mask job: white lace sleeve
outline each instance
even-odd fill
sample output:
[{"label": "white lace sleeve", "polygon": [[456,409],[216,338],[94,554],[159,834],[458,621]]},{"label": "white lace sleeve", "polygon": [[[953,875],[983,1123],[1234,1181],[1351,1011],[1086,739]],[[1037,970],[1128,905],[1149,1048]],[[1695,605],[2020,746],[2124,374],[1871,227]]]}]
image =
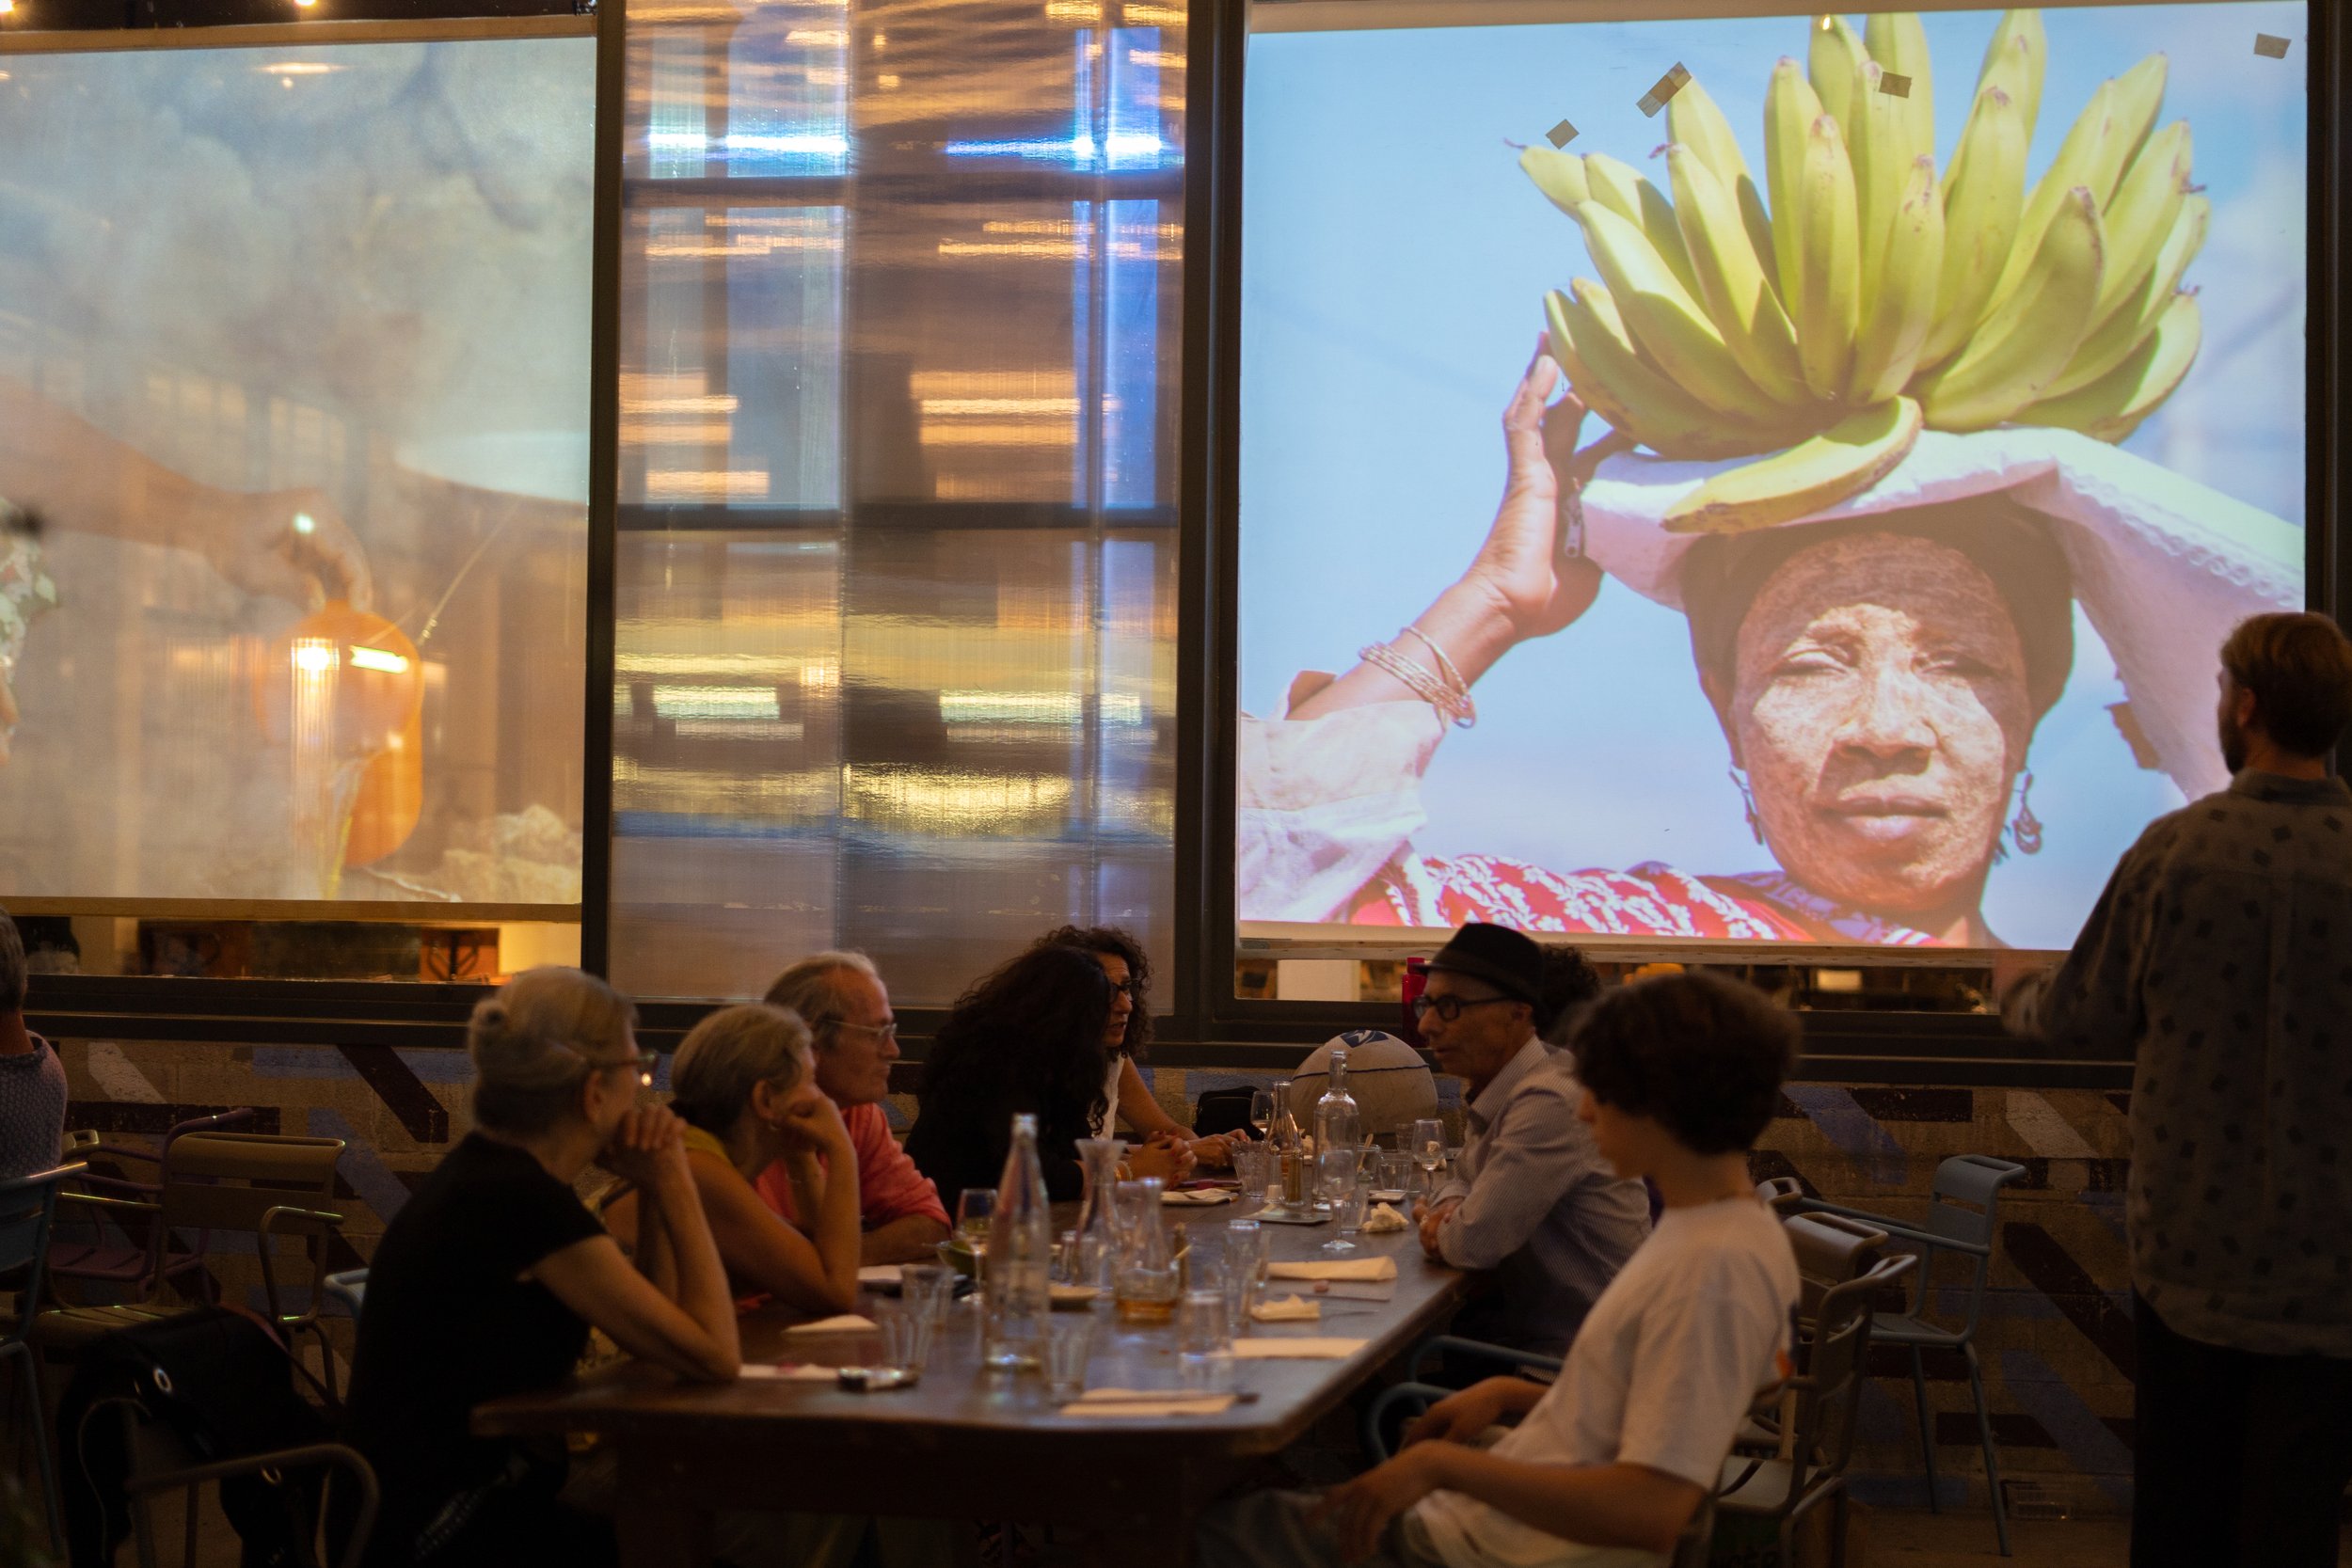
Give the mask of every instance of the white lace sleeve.
[{"label": "white lace sleeve", "polygon": [[1310,721],[1240,719],[1237,801],[1237,905],[1244,920],[1321,922],[1341,919],[1357,892],[1404,851],[1425,820],[1419,784],[1446,726],[1430,706],[1416,701],[1360,705]]}]

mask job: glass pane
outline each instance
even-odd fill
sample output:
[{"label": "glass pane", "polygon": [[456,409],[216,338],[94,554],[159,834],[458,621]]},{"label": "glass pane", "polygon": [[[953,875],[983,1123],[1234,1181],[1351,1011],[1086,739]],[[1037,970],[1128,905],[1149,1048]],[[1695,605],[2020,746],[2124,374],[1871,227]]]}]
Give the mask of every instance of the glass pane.
[{"label": "glass pane", "polygon": [[1165,958],[1172,943],[1175,498],[1181,235],[1182,16],[1173,8],[1054,5],[769,7],[739,26],[653,21],[633,28],[630,223],[624,298],[624,502],[616,706],[615,977],[629,990],[669,995],[755,994],[795,953],[839,942],[872,952],[905,1004],[941,1004],[1038,931],[1071,919],[1131,925]]},{"label": "glass pane", "polygon": [[[10,56],[0,114],[10,191],[0,230],[0,496],[43,525],[0,538],[0,670],[21,713],[0,777],[0,880],[24,911],[129,916],[97,900],[181,900],[167,912],[199,923],[293,913],[276,900],[334,901],[288,953],[333,941],[346,920],[576,921],[580,891],[594,40],[552,39]],[[413,927],[361,961],[372,974],[428,970]],[[299,973],[307,959],[262,958],[244,973]],[[417,135],[418,103],[430,100],[436,135]]]}]

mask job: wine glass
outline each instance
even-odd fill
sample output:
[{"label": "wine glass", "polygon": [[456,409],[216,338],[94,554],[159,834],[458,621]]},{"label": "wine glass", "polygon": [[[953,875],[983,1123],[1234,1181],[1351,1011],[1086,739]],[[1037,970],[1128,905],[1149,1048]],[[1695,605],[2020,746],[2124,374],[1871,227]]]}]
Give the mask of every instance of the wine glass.
[{"label": "wine glass", "polygon": [[975,1255],[985,1253],[996,1196],[993,1189],[974,1188],[961,1190],[958,1202],[956,1230],[959,1237]]},{"label": "wine glass", "polygon": [[[1359,1152],[1357,1148],[1337,1147],[1320,1151],[1316,1164],[1317,1196],[1327,1205],[1336,1222],[1356,1191]],[[1339,1254],[1357,1250],[1357,1244],[1343,1233],[1323,1243],[1321,1251]]]},{"label": "wine glass", "polygon": [[1271,1088],[1261,1087],[1252,1090],[1248,1117],[1250,1125],[1254,1127],[1260,1139],[1270,1136],[1275,1114],[1275,1097]]},{"label": "wine glass", "polygon": [[1422,1187],[1424,1195],[1433,1195],[1437,1187],[1436,1173],[1446,1162],[1446,1144],[1442,1121],[1437,1118],[1422,1118],[1414,1121],[1408,1137],[1407,1150],[1422,1173]]}]

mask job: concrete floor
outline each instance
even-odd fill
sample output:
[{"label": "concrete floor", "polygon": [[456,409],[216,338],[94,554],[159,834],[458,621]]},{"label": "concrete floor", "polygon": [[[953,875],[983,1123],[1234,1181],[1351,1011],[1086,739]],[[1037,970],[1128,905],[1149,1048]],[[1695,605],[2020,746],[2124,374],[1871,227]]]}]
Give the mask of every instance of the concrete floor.
[{"label": "concrete floor", "polygon": [[[1857,1528],[1850,1543],[1849,1568],[2124,1568],[2128,1561],[2129,1526],[2123,1518],[2098,1517],[2055,1522],[2011,1522],[2013,1556],[2006,1560],[1998,1555],[1990,1516],[1880,1511],[1856,1513]],[[2347,1530],[2338,1563],[2352,1568],[2352,1530]]]}]

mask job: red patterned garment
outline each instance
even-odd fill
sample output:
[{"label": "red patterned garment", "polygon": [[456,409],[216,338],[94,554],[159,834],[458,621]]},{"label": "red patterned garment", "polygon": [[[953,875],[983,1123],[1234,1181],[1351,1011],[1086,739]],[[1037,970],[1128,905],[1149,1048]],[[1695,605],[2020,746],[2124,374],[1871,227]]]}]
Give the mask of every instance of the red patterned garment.
[{"label": "red patterned garment", "polygon": [[1777,872],[1714,878],[1694,876],[1654,862],[1625,871],[1588,870],[1565,874],[1501,857],[1472,855],[1449,858],[1409,857],[1392,861],[1359,893],[1345,918],[1355,924],[1454,927],[1471,921],[1493,922],[1533,933],[1724,939],[1753,942],[1831,942],[1910,946],[1938,944],[1931,936],[1831,902]]}]

